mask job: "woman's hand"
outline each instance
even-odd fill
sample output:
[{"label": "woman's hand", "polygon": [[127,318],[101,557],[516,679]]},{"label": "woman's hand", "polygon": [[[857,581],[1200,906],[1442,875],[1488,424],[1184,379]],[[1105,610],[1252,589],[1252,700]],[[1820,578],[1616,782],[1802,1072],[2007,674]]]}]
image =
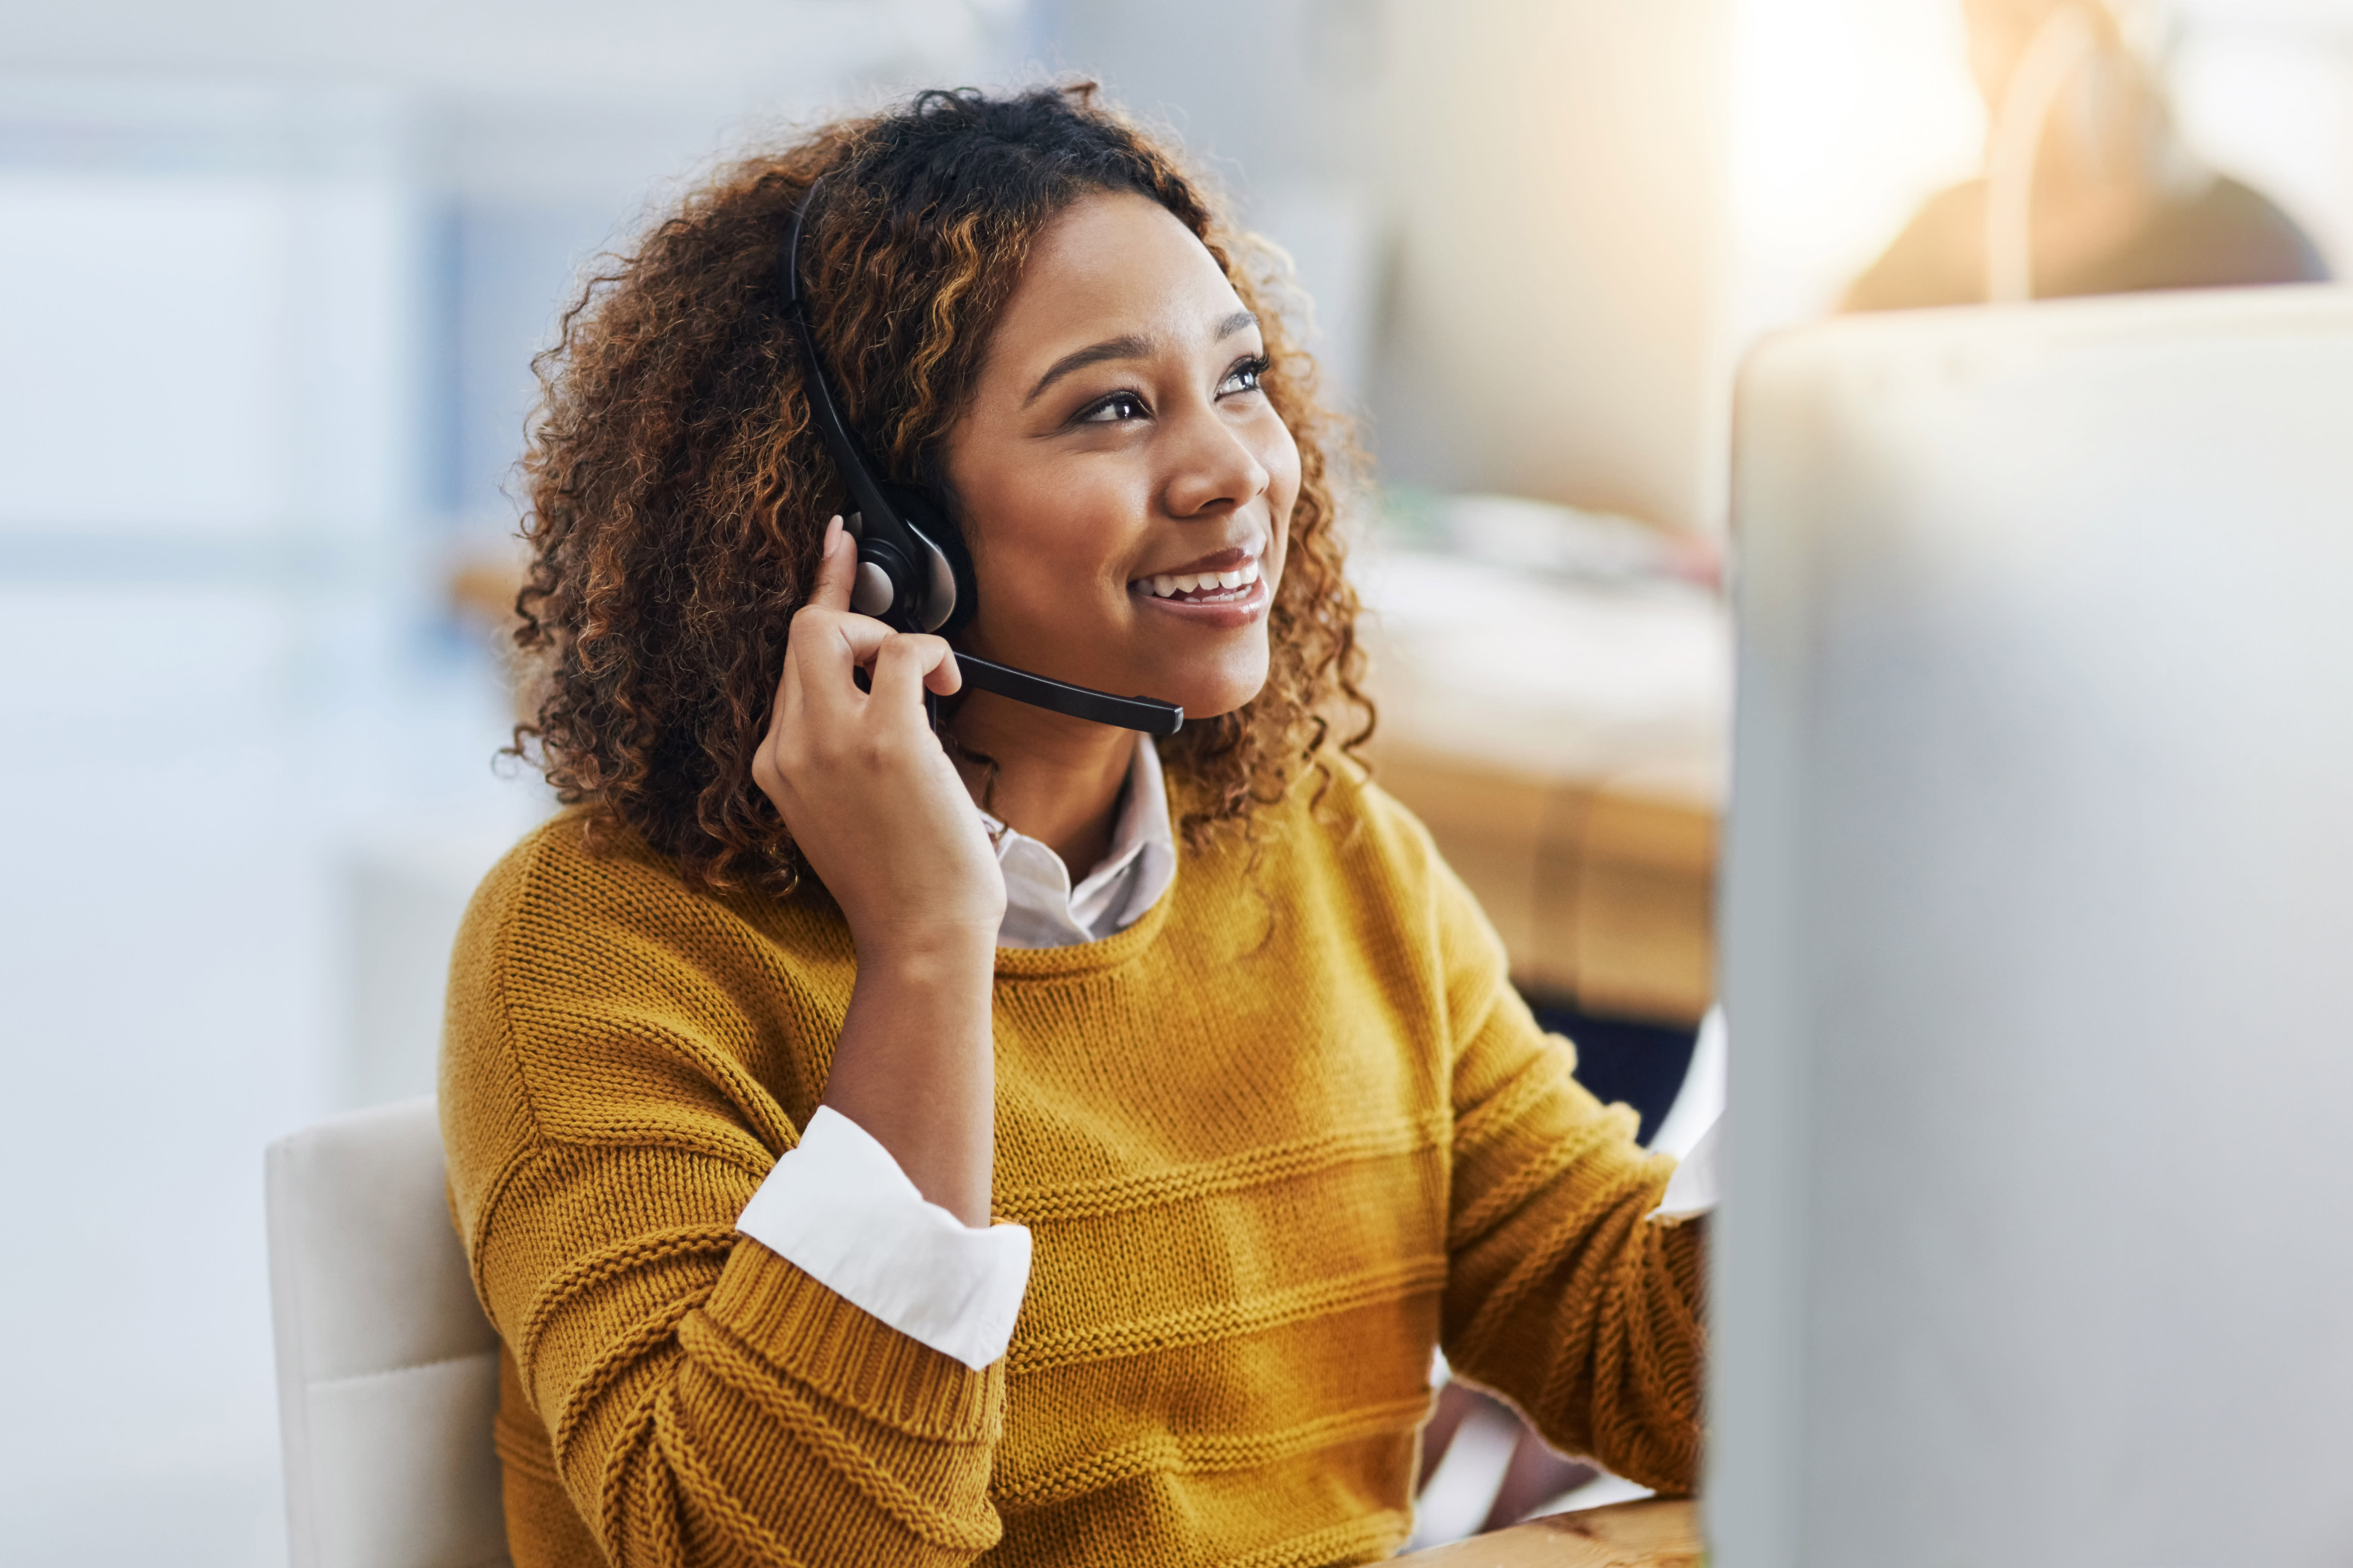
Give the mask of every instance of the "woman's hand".
[{"label": "woman's hand", "polygon": [[[988,1224],[993,1145],[994,1068],[991,1005],[996,939],[1007,900],[1001,869],[965,787],[927,724],[923,691],[952,694],[961,684],[948,645],[935,637],[901,634],[849,608],[857,559],[839,517],[828,524],[816,592],[794,619],[771,725],[754,762],[754,781],[778,809],[801,852],[845,912],[857,949],[857,980],[822,1100],[884,1145],[923,1196],[975,1226]],[[871,690],[860,691],[853,675],[871,670]]]},{"label": "woman's hand", "polygon": [[[849,608],[856,567],[855,546],[837,516],[828,525],[817,584],[809,601],[795,616],[769,730],[754,761],[754,779],[781,814],[803,856],[843,910],[861,952],[984,933],[991,949],[1007,901],[995,851],[955,769],[928,727],[923,693],[953,694],[961,681],[947,643],[936,637],[899,633]],[[870,671],[871,690],[859,690],[854,673]]]}]

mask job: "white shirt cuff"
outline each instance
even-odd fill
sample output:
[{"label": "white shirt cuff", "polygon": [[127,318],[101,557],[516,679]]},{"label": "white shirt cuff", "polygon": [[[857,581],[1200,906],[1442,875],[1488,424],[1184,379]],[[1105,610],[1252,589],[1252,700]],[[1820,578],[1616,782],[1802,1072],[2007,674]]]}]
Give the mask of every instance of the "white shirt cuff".
[{"label": "white shirt cuff", "polygon": [[1705,1215],[1715,1208],[1721,1196],[1718,1155],[1723,1122],[1720,1116],[1708,1125],[1672,1173],[1659,1206],[1647,1217],[1676,1220]]},{"label": "white shirt cuff", "polygon": [[739,1216],[737,1228],[882,1322],[977,1371],[1001,1358],[1008,1349],[1030,1271],[1033,1239],[1028,1227],[1008,1223],[975,1229],[922,1196],[887,1149],[848,1117],[821,1105],[810,1120],[798,1145],[781,1158]]}]

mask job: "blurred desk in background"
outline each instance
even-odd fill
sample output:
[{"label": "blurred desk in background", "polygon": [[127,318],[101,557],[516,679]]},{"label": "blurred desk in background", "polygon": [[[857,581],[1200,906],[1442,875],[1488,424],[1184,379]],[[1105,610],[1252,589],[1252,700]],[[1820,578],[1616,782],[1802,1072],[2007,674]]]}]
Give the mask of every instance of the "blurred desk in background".
[{"label": "blurred desk in background", "polygon": [[1395,1559],[1416,1568],[1695,1568],[1705,1559],[1696,1502],[1689,1500],[1654,1500],[1542,1517],[1512,1528]]},{"label": "blurred desk in background", "polygon": [[1361,570],[1380,728],[1368,751],[1377,780],[1419,816],[1499,930],[1523,990],[1570,1001],[1584,1013],[1691,1026],[1714,997],[1713,904],[1718,823],[1728,760],[1731,654],[1727,616],[1718,596],[1664,579],[1588,585],[1450,556],[1368,548]]}]

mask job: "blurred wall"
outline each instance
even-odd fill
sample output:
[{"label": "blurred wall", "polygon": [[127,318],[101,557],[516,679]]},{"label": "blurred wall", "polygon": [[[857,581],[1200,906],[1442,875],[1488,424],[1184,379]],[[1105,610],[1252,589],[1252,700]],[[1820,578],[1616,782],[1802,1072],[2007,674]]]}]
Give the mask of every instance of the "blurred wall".
[{"label": "blurred wall", "polygon": [[[1132,108],[1171,122],[1194,152],[1250,192],[1250,220],[1294,250],[1324,322],[1363,342],[1354,386],[1386,478],[1430,488],[1503,490],[1630,512],[1673,527],[1711,527],[1726,269],[1723,86],[1728,0],[1462,0],[1444,5],[1354,0],[1200,0],[1179,12],[1103,0],[1066,0],[1039,14],[1046,59],[1100,76]],[[1356,250],[1293,241],[1314,226],[1293,216],[1317,198],[1354,215]]]},{"label": "blurred wall", "polygon": [[2177,117],[2187,139],[2202,156],[2280,201],[2307,227],[2340,280],[2353,269],[2353,0],[2182,0],[2170,64]]},{"label": "blurred wall", "polygon": [[1385,183],[1397,225],[1396,274],[1377,405],[1380,451],[1399,476],[1449,488],[1502,490],[1616,510],[1683,529],[1715,527],[1715,453],[1727,259],[1723,185],[1724,0],[1461,0],[1446,6],[1398,6],[1390,48],[1401,64],[1385,115]]}]

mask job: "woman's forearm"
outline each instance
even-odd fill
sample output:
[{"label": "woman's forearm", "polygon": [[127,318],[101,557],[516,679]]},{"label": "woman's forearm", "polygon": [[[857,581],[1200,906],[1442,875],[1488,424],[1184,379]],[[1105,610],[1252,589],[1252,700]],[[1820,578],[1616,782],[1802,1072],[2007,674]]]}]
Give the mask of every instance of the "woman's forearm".
[{"label": "woman's forearm", "polygon": [[891,944],[860,943],[857,982],[828,1078],[822,1102],[852,1121],[888,1150],[923,1196],[975,1227],[989,1224],[993,1152],[994,1057],[991,1026],[994,932],[958,932],[906,938]]}]

